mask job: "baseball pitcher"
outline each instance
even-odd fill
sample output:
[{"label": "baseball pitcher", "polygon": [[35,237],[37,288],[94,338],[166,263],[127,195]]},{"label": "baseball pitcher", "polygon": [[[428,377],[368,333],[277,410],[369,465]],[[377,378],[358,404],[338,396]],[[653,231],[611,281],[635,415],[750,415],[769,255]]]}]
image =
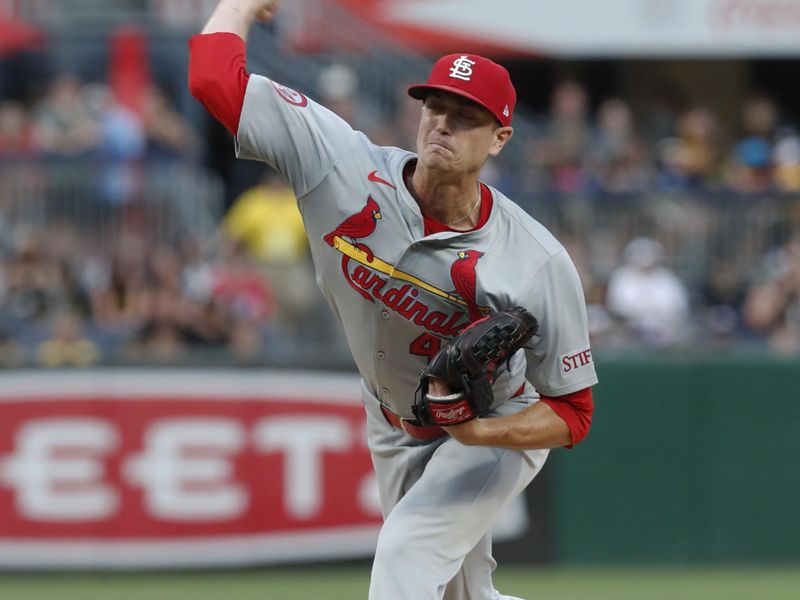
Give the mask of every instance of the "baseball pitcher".
[{"label": "baseball pitcher", "polygon": [[576,271],[563,246],[545,229],[499,191],[478,179],[485,160],[498,155],[511,140],[516,92],[506,70],[490,60],[467,52],[444,56],[434,64],[428,81],[409,87],[408,94],[421,101],[416,153],[377,145],[301,92],[246,70],[245,41],[253,21],[273,19],[275,0],[221,0],[202,33],[191,38],[189,85],[194,96],[235,136],[237,157],[267,162],[292,184],[307,229],[319,287],[341,323],[362,379],[369,446],[377,476],[384,519],[373,564],[369,596],[373,600],[495,600],[503,598],[493,587],[490,529],[493,521],[540,471],[551,447],[571,447],[586,436],[593,413],[591,386],[597,382],[588,339],[584,298]]}]

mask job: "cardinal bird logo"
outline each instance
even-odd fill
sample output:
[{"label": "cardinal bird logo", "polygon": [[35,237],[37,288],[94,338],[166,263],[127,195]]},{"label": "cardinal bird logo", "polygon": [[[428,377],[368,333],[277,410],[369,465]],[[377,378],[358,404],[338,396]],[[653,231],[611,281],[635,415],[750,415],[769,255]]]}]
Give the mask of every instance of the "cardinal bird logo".
[{"label": "cardinal bird logo", "polygon": [[476,267],[477,261],[485,254],[479,251],[470,249],[458,252],[458,259],[451,264],[450,275],[456,292],[467,305],[470,320],[475,321],[488,314],[489,308],[478,305],[476,299]]},{"label": "cardinal bird logo", "polygon": [[323,239],[329,246],[334,247],[334,241],[336,237],[345,238],[349,238],[356,247],[362,250],[366,253],[368,262],[372,262],[374,255],[370,248],[364,244],[358,242],[358,240],[370,236],[375,230],[377,225],[377,221],[381,219],[381,213],[380,208],[376,201],[369,195],[366,204],[359,212],[348,217],[343,221],[332,231],[324,236]]}]

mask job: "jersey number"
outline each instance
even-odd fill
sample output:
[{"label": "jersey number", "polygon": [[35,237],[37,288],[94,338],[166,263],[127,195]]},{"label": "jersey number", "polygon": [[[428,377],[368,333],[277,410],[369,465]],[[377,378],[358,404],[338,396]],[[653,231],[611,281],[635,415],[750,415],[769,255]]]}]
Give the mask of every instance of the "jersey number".
[{"label": "jersey number", "polygon": [[423,356],[427,357],[427,362],[430,362],[439,351],[441,347],[441,339],[428,333],[424,333],[411,342],[409,350],[411,354]]}]

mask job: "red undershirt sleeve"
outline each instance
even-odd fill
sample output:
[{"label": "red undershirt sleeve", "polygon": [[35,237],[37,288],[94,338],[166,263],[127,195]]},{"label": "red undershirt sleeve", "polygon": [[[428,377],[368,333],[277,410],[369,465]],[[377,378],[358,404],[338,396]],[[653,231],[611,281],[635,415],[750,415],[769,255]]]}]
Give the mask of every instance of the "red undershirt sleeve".
[{"label": "red undershirt sleeve", "polygon": [[558,416],[564,420],[570,431],[572,442],[565,447],[571,448],[586,437],[591,425],[594,406],[591,387],[565,395],[551,398],[542,395],[541,401],[545,402]]},{"label": "red undershirt sleeve", "polygon": [[189,89],[192,95],[205,106],[207,110],[235,136],[237,132],[249,75],[246,70],[246,50],[244,40],[236,34],[230,33],[195,34],[189,41],[190,56],[189,65]]}]

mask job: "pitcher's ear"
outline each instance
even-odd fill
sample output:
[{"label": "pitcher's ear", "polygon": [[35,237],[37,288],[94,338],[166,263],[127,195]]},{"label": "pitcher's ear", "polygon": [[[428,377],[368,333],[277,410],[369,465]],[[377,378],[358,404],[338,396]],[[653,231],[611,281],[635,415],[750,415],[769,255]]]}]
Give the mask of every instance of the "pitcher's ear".
[{"label": "pitcher's ear", "polygon": [[513,128],[510,126],[505,126],[503,127],[498,127],[494,133],[494,139],[489,154],[493,157],[497,156],[503,148],[513,136]]}]

